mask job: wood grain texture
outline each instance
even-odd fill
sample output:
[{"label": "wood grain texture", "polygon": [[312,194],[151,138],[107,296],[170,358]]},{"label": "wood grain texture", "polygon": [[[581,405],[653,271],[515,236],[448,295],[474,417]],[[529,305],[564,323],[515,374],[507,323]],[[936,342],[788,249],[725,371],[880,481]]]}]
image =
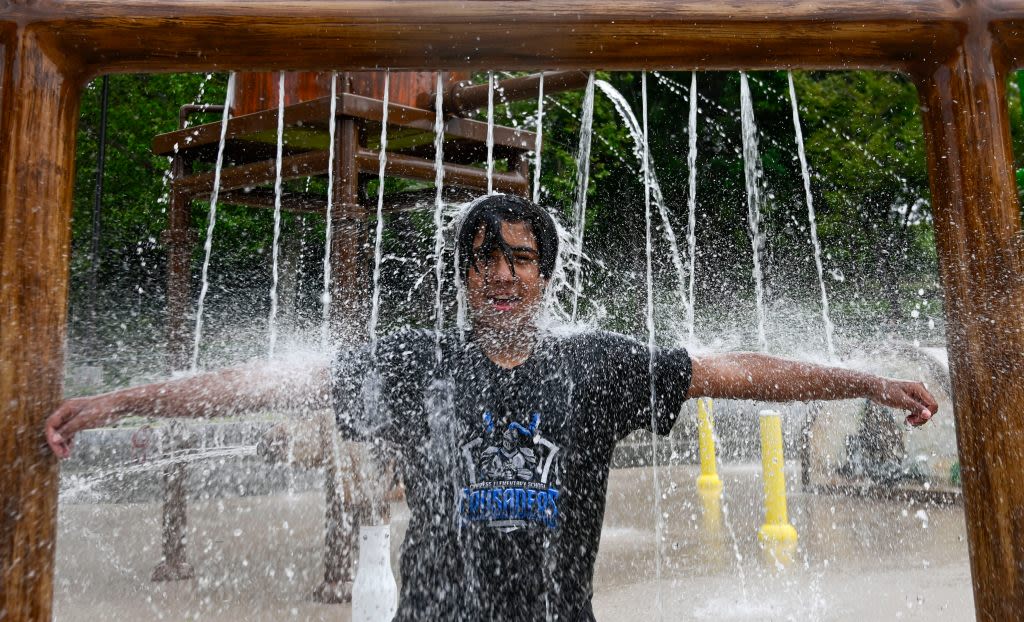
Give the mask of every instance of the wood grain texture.
[{"label": "wood grain texture", "polygon": [[198,1],[41,0],[16,8],[15,20],[44,28],[68,56],[78,59],[90,72],[207,70],[214,68],[269,70],[393,69],[406,70],[503,68],[507,69],[602,69],[679,68],[717,69],[799,67],[832,68],[873,67],[893,69],[939,56],[945,58],[961,36],[961,24],[971,15],[988,16],[987,3],[949,0],[906,0],[898,3],[869,0],[795,0],[731,0],[723,3],[700,0],[649,0],[625,3],[608,0],[591,0],[583,6],[575,0],[480,0],[467,2],[426,0],[363,0],[295,2]]},{"label": "wood grain texture", "polygon": [[1024,609],[1024,411],[1024,244],[1013,167],[1005,88],[1005,69],[991,58],[991,34],[979,28],[969,33],[963,46],[948,64],[916,77],[924,117],[937,244],[945,296],[948,344],[977,615],[979,620],[1017,620]]},{"label": "wood grain texture", "polygon": [[75,85],[43,51],[40,41],[30,33],[22,32],[3,41],[3,97],[0,106],[0,236],[0,620],[46,620],[50,617],[56,520],[57,460],[46,447],[41,434],[43,420],[62,400],[63,352],[66,300],[74,144],[79,97]]},{"label": "wood grain texture", "polygon": [[192,198],[181,186],[181,181],[191,170],[191,166],[181,154],[175,154],[172,158],[171,168],[172,176],[167,226],[161,237],[167,252],[167,311],[168,363],[170,371],[188,370],[191,360],[191,349],[192,325],[188,320],[192,312],[191,259],[197,236],[196,231],[192,228],[191,205]]},{"label": "wood grain texture", "polygon": [[[278,94],[279,72],[238,72],[235,81],[232,116],[238,116],[266,110],[276,110],[278,106]],[[331,87],[331,72],[285,72],[285,106],[330,95]]]},{"label": "wood grain texture", "polygon": [[[279,76],[278,72],[239,72],[236,78],[233,116],[238,116],[266,110],[276,110],[278,103],[277,95]],[[430,94],[436,83],[436,72],[393,72],[390,78],[389,98],[392,103],[418,107],[421,99]],[[296,103],[329,96],[331,91],[331,72],[285,72],[285,106]],[[353,72],[343,72],[338,78],[348,87],[342,89],[346,92],[379,100],[383,99],[384,73],[379,71]],[[447,72],[446,84],[470,78],[469,72],[457,73]]]}]

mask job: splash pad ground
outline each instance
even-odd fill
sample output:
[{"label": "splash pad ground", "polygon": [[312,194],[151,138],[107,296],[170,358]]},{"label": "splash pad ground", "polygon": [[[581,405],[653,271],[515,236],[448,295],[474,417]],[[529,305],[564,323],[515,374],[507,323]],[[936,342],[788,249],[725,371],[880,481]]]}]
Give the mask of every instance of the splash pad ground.
[{"label": "splash pad ground", "polygon": [[[705,516],[694,482],[699,470],[695,465],[663,467],[665,525],[662,578],[656,579],[650,468],[629,468],[612,470],[601,547],[595,574],[595,612],[600,620],[660,619],[673,620],[971,620],[974,614],[963,507],[799,493],[799,464],[788,462],[790,518],[801,536],[794,563],[780,571],[759,550],[755,532],[762,519],[760,466],[743,463],[722,468],[726,519],[717,532],[704,526]],[[316,604],[309,597],[322,576],[324,494],[314,491],[193,501],[189,507],[189,552],[197,574],[195,580],[155,584],[149,578],[160,551],[160,502],[103,504],[65,503],[60,504],[53,619],[60,621],[87,620],[349,620],[350,606]],[[393,562],[394,567],[409,514],[405,504],[393,505]]]}]

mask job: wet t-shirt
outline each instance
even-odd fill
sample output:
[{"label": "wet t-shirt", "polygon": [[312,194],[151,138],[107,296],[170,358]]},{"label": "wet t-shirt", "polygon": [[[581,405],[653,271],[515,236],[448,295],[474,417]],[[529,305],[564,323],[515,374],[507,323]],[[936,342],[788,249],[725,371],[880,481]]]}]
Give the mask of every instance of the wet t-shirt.
[{"label": "wet t-shirt", "polygon": [[669,433],[690,387],[691,363],[685,349],[650,349],[634,339],[597,330],[568,336],[543,336],[526,362],[511,370],[490,362],[470,336],[413,330],[399,332],[379,341],[375,356],[362,349],[340,353],[334,367],[334,404],[339,428],[346,437],[380,441],[395,451],[404,478],[411,517],[401,556],[401,595],[396,621],[468,620],[591,620],[592,574],[599,544],[611,456],[616,442],[635,430],[656,427],[659,434]]}]

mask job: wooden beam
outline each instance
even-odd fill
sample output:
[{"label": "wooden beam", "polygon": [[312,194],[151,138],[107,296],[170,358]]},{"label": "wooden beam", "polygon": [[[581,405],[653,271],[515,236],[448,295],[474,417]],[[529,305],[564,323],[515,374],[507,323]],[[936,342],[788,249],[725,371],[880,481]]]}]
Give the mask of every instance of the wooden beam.
[{"label": "wooden beam", "polygon": [[[246,188],[274,182],[276,174],[276,159],[271,159],[243,165],[224,167],[221,172],[220,183],[220,191],[224,192]],[[313,151],[282,157],[282,179],[286,180],[326,174],[328,169],[328,151]],[[215,173],[210,171],[185,177],[177,182],[181,191],[191,196],[207,195],[213,190]]]},{"label": "wooden beam", "polygon": [[[389,106],[388,125],[419,129],[430,135],[434,135],[435,112],[429,110],[395,104]],[[379,122],[383,119],[382,101],[376,99],[345,93],[340,107],[342,114]],[[450,138],[465,139],[481,143],[486,141],[488,124],[484,121],[480,121],[458,117],[450,117],[445,120],[445,135]],[[532,150],[535,146],[535,133],[524,129],[495,125],[493,135],[495,145],[520,150]]]},{"label": "wooden beam", "polygon": [[[200,147],[217,144],[220,139],[220,120],[158,135],[152,141],[153,154],[169,156]],[[323,149],[327,149],[328,137],[327,126],[330,114],[330,97],[301,102],[285,108],[285,128],[301,126],[320,129],[323,133]],[[227,125],[226,140],[235,141],[269,134],[271,141],[276,141],[277,109],[271,109],[232,118]],[[389,125],[419,130],[428,135],[427,142],[431,142],[434,131],[435,112],[398,104],[389,104]],[[347,116],[380,123],[383,117],[383,102],[377,99],[347,93],[339,95],[336,113],[340,117]],[[445,135],[449,138],[485,142],[487,134],[487,123],[453,116],[445,121]],[[535,134],[527,130],[496,125],[494,129],[495,146],[527,151],[535,147]]]},{"label": "wooden beam", "polygon": [[134,0],[54,0],[13,5],[13,22],[31,23],[52,33],[66,55],[80,59],[91,72],[170,71],[206,71],[212,67],[261,70],[396,69],[606,69],[610,70],[661,69],[851,68],[862,67],[897,69],[908,63],[946,56],[962,35],[962,25],[969,16],[1009,11],[1024,5],[1021,0],[958,3],[951,0],[905,0],[897,3],[874,0],[809,0],[798,2],[771,0],[645,0],[638,2],[557,0],[461,2],[366,0],[254,3],[244,0]]},{"label": "wooden beam", "polygon": [[[397,213],[424,210],[435,210],[436,191],[433,187],[419,190],[404,192],[386,196],[385,213]],[[467,189],[450,186],[446,186],[443,190],[443,201],[449,204],[466,203],[478,197],[478,193]]]},{"label": "wooden beam", "polygon": [[[276,166],[274,159],[226,168],[221,171],[220,190],[226,192],[238,190],[272,182],[275,176]],[[324,151],[302,153],[282,158],[282,179],[287,180],[327,174],[328,153]],[[434,181],[434,160],[399,154],[389,154],[386,169],[387,175],[425,181]],[[445,182],[452,185],[474,188],[486,188],[486,171],[479,167],[449,163],[445,165]],[[206,196],[212,191],[214,180],[213,171],[186,177],[176,182],[181,191],[191,196]],[[498,170],[494,174],[495,189],[525,195],[529,180],[518,171],[503,172]],[[374,174],[378,172],[378,152],[360,147],[355,152],[356,164],[359,173]]]},{"label": "wooden beam", "polygon": [[[464,82],[451,85],[444,95],[443,110],[450,113],[472,111],[487,106],[489,85]],[[527,76],[499,80],[495,87],[501,90],[503,98],[509,101],[516,101],[529,98],[536,98],[539,92],[541,73]],[[589,78],[588,72],[581,71],[545,72],[544,92],[548,94],[585,88]],[[435,101],[433,93],[428,101]]]},{"label": "wooden beam", "polygon": [[[266,188],[254,188],[249,190],[239,190],[219,193],[219,203],[273,209],[275,205],[274,190]],[[310,193],[290,192],[282,192],[281,207],[282,211],[301,214],[312,214],[325,215],[326,207],[326,197]]]},{"label": "wooden beam", "polygon": [[1024,609],[1024,347],[1024,247],[1012,156],[1005,88],[1007,63],[991,56],[999,51],[988,29],[974,27],[948,63],[915,75],[924,118],[936,238],[944,288],[947,337],[976,607],[978,620],[1017,620]]},{"label": "wooden beam", "polygon": [[[387,195],[383,212],[387,214],[423,210],[434,210],[435,192],[433,188],[419,191],[411,191]],[[273,209],[275,201],[273,190],[265,188],[257,188],[246,191],[221,192],[219,196],[219,203]],[[326,208],[326,197],[309,193],[284,193],[282,197],[282,211],[302,214],[313,214],[324,216]],[[468,202],[479,194],[464,188],[449,187],[444,188],[444,199],[446,203]]]},{"label": "wooden beam", "polygon": [[75,134],[78,115],[79,82],[47,55],[48,46],[29,29],[0,30],[0,48],[3,52],[0,95],[0,216],[0,476],[0,617],[9,620],[49,620],[51,616],[58,480],[57,461],[42,437],[43,420],[62,402],[63,362]]},{"label": "wooden beam", "polygon": [[[388,175],[404,178],[430,181],[434,180],[434,161],[401,154],[389,154],[385,169]],[[445,167],[445,185],[487,190],[486,170],[478,167],[447,163]],[[529,179],[524,177],[517,171],[506,172],[494,171],[493,176],[494,189],[498,191],[514,193],[525,197],[529,184]],[[359,149],[355,156],[361,172],[368,173],[377,172],[379,164],[378,152],[366,149]]]}]

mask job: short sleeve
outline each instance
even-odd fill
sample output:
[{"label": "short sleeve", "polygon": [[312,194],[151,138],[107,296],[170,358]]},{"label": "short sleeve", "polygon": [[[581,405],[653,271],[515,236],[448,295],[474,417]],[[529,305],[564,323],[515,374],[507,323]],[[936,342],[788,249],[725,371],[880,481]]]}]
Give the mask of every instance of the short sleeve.
[{"label": "short sleeve", "polygon": [[332,364],[332,402],[339,434],[351,440],[401,442],[402,432],[416,416],[419,404],[416,396],[422,393],[420,385],[428,375],[424,362],[430,359],[435,341],[431,332],[419,330],[403,330],[384,337],[378,342],[375,354],[370,352],[369,345],[339,351]]},{"label": "short sleeve", "polygon": [[350,440],[364,441],[376,438],[389,423],[389,416],[379,408],[379,380],[380,376],[378,366],[374,365],[368,347],[359,347],[339,351],[332,364],[332,403],[339,432],[342,436]]},{"label": "short sleeve", "polygon": [[[654,427],[659,435],[667,435],[675,424],[690,387],[692,368],[691,359],[685,349],[655,347],[653,351],[646,345],[634,339],[612,333],[605,333],[594,339],[595,350],[590,358],[597,369],[592,377],[597,386],[598,400],[594,406],[604,423],[614,430],[616,441],[635,431]],[[652,387],[654,395],[654,418],[651,409]]]}]

